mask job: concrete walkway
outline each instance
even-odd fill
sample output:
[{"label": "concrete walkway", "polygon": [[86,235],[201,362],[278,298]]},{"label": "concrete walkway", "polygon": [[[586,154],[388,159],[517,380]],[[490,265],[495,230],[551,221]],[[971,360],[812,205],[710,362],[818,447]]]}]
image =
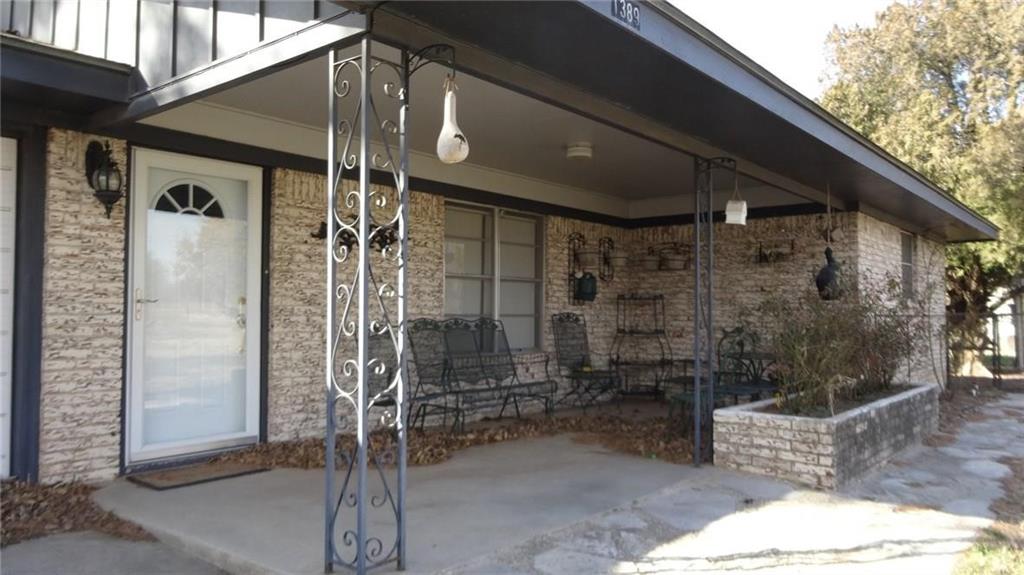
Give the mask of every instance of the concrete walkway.
[{"label": "concrete walkway", "polygon": [[160,542],[146,542],[128,541],[93,532],[77,532],[49,536],[13,545],[0,551],[0,571],[6,575],[226,575],[222,571],[206,563],[175,550]]},{"label": "concrete walkway", "polygon": [[[996,460],[1005,456],[1024,457],[1024,395],[1016,394],[982,409],[987,420],[967,423],[951,446],[915,448],[875,474],[837,494],[822,493],[755,476],[704,467],[697,469],[617,454],[564,436],[472,448],[439,465],[409,469],[409,571],[463,574],[722,573],[749,570],[766,573],[943,575],[950,572],[958,556],[993,516],[987,507],[1002,494],[1000,479],[1010,470]],[[96,494],[99,504],[150,529],[161,539],[235,573],[322,573],[322,471],[279,470],[158,493],[119,480]],[[385,525],[372,515],[370,524]]]},{"label": "concrete walkway", "polygon": [[761,479],[707,468],[680,483],[625,506],[444,571],[452,574],[701,573],[732,573],[740,570],[774,574],[939,575],[950,573],[960,553],[970,545],[978,529],[990,524],[989,505],[1003,494],[999,480],[1011,471],[996,460],[1005,456],[1024,457],[1024,395],[1016,394],[982,409],[987,420],[965,424],[953,445],[937,448],[919,447],[838,495],[795,489]]}]

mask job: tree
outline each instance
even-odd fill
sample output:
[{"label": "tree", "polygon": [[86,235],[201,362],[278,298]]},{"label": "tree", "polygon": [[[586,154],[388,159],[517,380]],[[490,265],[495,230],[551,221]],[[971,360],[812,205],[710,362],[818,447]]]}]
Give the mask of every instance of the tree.
[{"label": "tree", "polygon": [[877,16],[873,27],[834,28],[826,41],[833,67],[826,79],[830,84],[821,98],[822,106],[1002,228],[998,242],[953,245],[947,251],[947,287],[950,311],[960,320],[950,320],[950,327],[975,341],[983,335],[982,316],[988,312],[996,289],[1024,290],[1024,0],[911,0],[905,4],[895,3]]}]

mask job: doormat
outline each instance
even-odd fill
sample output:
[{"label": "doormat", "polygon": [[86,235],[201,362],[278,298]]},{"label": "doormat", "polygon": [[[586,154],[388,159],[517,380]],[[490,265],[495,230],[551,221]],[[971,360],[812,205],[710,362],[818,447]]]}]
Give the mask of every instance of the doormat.
[{"label": "doormat", "polygon": [[156,490],[165,490],[183,487],[267,471],[270,468],[251,464],[228,462],[208,462],[175,468],[138,473],[127,476],[128,480],[140,485]]}]

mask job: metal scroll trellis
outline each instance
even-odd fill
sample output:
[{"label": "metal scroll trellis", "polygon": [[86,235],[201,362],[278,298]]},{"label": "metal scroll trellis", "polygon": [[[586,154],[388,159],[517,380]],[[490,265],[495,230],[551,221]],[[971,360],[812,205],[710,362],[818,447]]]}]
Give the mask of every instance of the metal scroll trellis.
[{"label": "metal scroll trellis", "polygon": [[717,177],[737,178],[736,164],[733,159],[720,157],[707,159],[695,158],[695,187],[693,260],[695,285],[694,294],[694,365],[693,380],[694,463],[698,465],[711,459],[714,397],[716,362],[713,303],[714,277],[714,239],[713,196]]},{"label": "metal scroll trellis", "polygon": [[[337,49],[329,53],[329,106],[326,243],[327,295],[325,518],[325,572],[340,567],[362,573],[394,562],[402,570],[406,562],[405,511],[407,394],[406,290],[408,234],[408,148],[409,80],[412,73],[430,61],[446,61],[450,66],[454,55],[450,46],[434,45],[413,54],[401,49],[399,63],[372,55],[372,37],[363,37],[358,55],[343,58]],[[351,417],[355,443],[337,445],[337,433],[346,419]],[[371,169],[389,174],[394,186],[371,186]],[[370,525],[392,525],[371,534]],[[342,177],[357,181],[355,188]]]}]

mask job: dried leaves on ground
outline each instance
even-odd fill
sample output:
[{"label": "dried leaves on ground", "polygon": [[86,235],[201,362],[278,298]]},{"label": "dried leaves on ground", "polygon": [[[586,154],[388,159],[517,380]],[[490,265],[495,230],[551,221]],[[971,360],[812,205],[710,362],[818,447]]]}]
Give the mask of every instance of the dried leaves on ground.
[{"label": "dried leaves on ground", "polygon": [[[623,453],[675,463],[688,463],[692,456],[690,441],[663,417],[634,420],[605,415],[546,418],[519,420],[499,424],[487,422],[473,426],[464,433],[456,434],[443,430],[410,431],[407,444],[409,465],[431,465],[446,461],[456,452],[467,448],[513,440],[549,436],[564,433],[575,433],[580,441],[599,444],[609,449]],[[263,444],[225,455],[220,460],[248,463],[271,467],[285,467],[309,469],[323,467],[325,450],[323,439],[313,439]],[[388,433],[373,433],[371,437],[371,452],[381,458],[381,464],[391,464],[394,453],[393,436]],[[355,438],[347,435],[338,438],[338,453],[343,456],[351,452]]]},{"label": "dried leaves on ground", "polygon": [[64,483],[48,485],[37,485],[14,481],[5,481],[0,487],[0,506],[2,513],[0,520],[0,546],[5,546],[36,537],[72,531],[91,530],[130,540],[153,540],[152,536],[136,524],[121,519],[112,513],[101,509],[93,501],[91,495],[96,488],[82,483]]}]

